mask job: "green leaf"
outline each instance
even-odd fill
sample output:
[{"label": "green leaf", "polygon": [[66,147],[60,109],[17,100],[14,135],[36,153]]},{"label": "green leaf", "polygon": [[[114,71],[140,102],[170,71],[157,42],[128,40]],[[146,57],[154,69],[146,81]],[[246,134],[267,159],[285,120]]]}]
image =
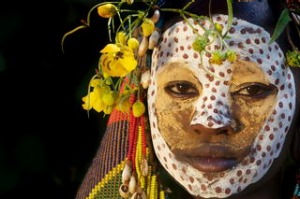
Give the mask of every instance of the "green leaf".
[{"label": "green leaf", "polygon": [[229,30],[231,28],[233,19],[233,11],[232,4],[232,0],[227,0],[228,14],[228,19],[227,30]]},{"label": "green leaf", "polygon": [[273,33],[271,37],[271,39],[269,43],[272,43],[273,42],[279,37],[286,27],[291,20],[289,13],[289,10],[288,9],[284,9],[281,13],[281,14],[278,20],[275,28]]}]

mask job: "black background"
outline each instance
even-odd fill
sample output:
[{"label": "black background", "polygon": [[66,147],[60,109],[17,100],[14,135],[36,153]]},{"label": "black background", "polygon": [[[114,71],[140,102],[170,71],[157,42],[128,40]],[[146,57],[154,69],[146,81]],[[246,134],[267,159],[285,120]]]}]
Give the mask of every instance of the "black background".
[{"label": "black background", "polygon": [[80,25],[80,21],[85,19],[90,8],[98,2],[87,0],[63,0],[41,1],[6,1],[4,5],[0,5],[0,107],[0,199],[17,198],[42,198],[63,199],[74,198],[79,185],[96,151],[101,135],[103,125],[101,120],[103,116],[92,111],[89,118],[86,112],[81,107],[81,98],[86,94],[88,82],[94,73],[97,63],[100,50],[107,34],[105,30],[106,22],[95,17],[92,18],[93,27],[82,30],[66,38],[64,47],[65,53],[62,52],[61,41],[64,33]]},{"label": "black background", "polygon": [[15,0],[1,2],[0,9],[0,199],[22,198],[57,199],[74,199],[77,190],[91,161],[95,154],[103,133],[106,120],[102,115],[91,111],[89,118],[81,106],[81,98],[86,94],[88,82],[93,75],[96,68],[99,56],[99,52],[107,41],[106,20],[99,18],[95,12],[92,13],[91,28],[82,29],[66,38],[63,53],[61,43],[64,34],[82,24],[81,20],[85,20],[90,8],[97,4],[97,0],[75,0],[27,1]]}]

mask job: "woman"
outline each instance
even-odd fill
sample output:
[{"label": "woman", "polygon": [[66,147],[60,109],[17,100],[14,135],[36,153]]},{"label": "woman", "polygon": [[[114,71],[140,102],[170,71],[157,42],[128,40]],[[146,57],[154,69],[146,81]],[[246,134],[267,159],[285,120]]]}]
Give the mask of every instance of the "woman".
[{"label": "woman", "polygon": [[[267,1],[243,4],[237,3],[233,4],[235,18],[225,15],[223,10],[211,8],[211,12],[216,13],[212,18],[184,19],[167,15],[173,19],[165,23],[160,41],[151,52],[152,56],[150,82],[147,92],[148,112],[151,136],[151,142],[148,142],[149,148],[154,147],[155,157],[147,158],[156,172],[156,176],[163,186],[162,191],[171,198],[291,198],[296,181],[295,175],[300,153],[298,116],[299,108],[299,69],[289,68],[286,64],[284,53],[276,42],[271,42],[270,29],[274,24],[274,15]],[[138,167],[135,150],[127,140],[138,143],[139,137],[130,136],[131,123],[127,124],[128,116],[115,110],[111,115],[107,129],[97,154],[79,190],[76,198],[118,198],[120,193],[123,198],[145,198],[149,189],[139,180],[136,187],[132,185],[131,178],[143,179]],[[205,15],[205,1],[197,1],[190,11]],[[99,63],[104,64],[116,59],[110,59],[106,53]],[[118,52],[118,59],[123,59],[126,50]],[[135,122],[142,125],[147,118],[142,117]],[[130,176],[124,172],[130,165]],[[285,188],[285,183],[289,183],[293,187]],[[130,164],[124,163],[125,159],[130,160]],[[134,191],[129,193],[130,187],[134,187]],[[149,179],[148,184],[156,183]],[[252,12],[244,11],[250,7]],[[146,97],[140,92],[141,99]],[[232,20],[232,26],[226,29]],[[293,179],[285,177],[291,174]],[[285,49],[289,45],[281,45]],[[140,125],[141,129],[148,129]],[[158,162],[154,164],[157,156]]]},{"label": "woman", "polygon": [[[212,64],[211,55],[203,56],[202,63],[192,47],[195,36],[184,21],[174,25],[163,34],[163,41],[153,55],[151,84],[148,90],[148,96],[151,130],[155,151],[161,163],[171,176],[194,195],[206,198],[219,197],[223,198],[242,191],[252,184],[262,180],[272,170],[278,171],[279,166],[283,164],[278,156],[289,150],[282,148],[284,141],[294,115],[295,107],[295,97],[294,80],[287,80],[294,75],[283,65],[282,53],[276,45],[269,45],[270,38],[259,27],[237,20],[232,28],[228,43],[239,55],[239,59],[232,63],[224,61],[221,65]],[[225,27],[227,16],[217,15],[215,20]],[[208,47],[219,48],[220,44],[213,43]],[[263,198],[276,198],[277,194],[271,195]],[[172,40],[179,41],[175,44],[169,45]],[[270,175],[273,184],[276,176]],[[243,32],[238,35],[234,32]]]}]

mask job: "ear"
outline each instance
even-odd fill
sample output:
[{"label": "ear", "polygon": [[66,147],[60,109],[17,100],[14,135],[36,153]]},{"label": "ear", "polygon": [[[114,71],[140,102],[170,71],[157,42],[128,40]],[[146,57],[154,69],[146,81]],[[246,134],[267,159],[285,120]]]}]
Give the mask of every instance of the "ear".
[{"label": "ear", "polygon": [[293,66],[292,71],[294,75],[296,88],[296,106],[294,123],[295,123],[294,129],[295,129],[293,133],[292,131],[293,135],[294,133],[291,145],[291,153],[292,157],[297,164],[300,164],[300,121],[300,113],[299,115],[300,109],[300,68],[294,68]]}]

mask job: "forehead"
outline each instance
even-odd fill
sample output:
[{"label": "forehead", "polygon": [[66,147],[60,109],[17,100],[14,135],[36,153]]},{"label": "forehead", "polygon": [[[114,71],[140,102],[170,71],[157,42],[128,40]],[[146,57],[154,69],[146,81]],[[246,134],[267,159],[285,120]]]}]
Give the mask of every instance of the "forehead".
[{"label": "forehead", "polygon": [[[218,74],[224,78],[213,78],[216,76],[209,75],[204,69],[200,70],[193,70],[194,67],[191,67],[188,62],[184,62],[178,61],[168,63],[161,67],[158,73],[157,80],[158,78],[160,83],[161,81],[166,82],[177,80],[189,81],[193,82],[194,81],[201,82],[202,84],[207,83],[207,84],[215,82],[219,84],[222,82],[227,85],[234,84],[242,84],[246,82],[258,82],[266,84],[270,83],[266,75],[256,63],[248,61],[237,60],[237,61],[229,65],[228,70],[222,75]],[[226,80],[230,80],[227,84]],[[210,71],[212,73],[214,72]]]},{"label": "forehead", "polygon": [[[257,64],[262,70],[265,73],[275,82],[279,78],[285,75],[284,57],[282,52],[278,45],[274,42],[270,44],[270,34],[263,29],[263,28],[242,20],[234,19],[233,24],[224,40],[226,44],[224,45],[218,40],[210,38],[211,42],[205,49],[206,52],[200,54],[193,49],[193,43],[198,36],[205,33],[204,29],[210,28],[212,24],[208,20],[197,21],[190,19],[187,21],[182,21],[175,24],[165,31],[161,39],[159,46],[154,50],[152,60],[152,69],[156,71],[163,66],[170,62],[180,61],[186,63],[195,70],[203,68],[209,70],[217,70],[217,73],[226,73],[229,67],[228,63],[213,68],[209,61],[212,52],[217,50],[224,52],[228,49],[224,47],[227,46],[238,54],[238,59],[252,62]],[[215,15],[213,18],[214,23],[219,23],[223,27],[223,33],[225,33],[227,24],[227,15]]]}]

